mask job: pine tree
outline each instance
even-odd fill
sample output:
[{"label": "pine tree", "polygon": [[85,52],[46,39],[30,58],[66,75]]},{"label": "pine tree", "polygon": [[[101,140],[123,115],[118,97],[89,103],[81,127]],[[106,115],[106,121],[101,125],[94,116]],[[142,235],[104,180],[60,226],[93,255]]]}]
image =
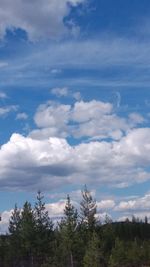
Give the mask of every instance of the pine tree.
[{"label": "pine tree", "polygon": [[63,257],[66,261],[66,264],[64,261],[65,266],[73,267],[74,265],[74,260],[73,253],[74,247],[76,243],[76,231],[78,223],[78,215],[77,211],[73,205],[71,203],[70,197],[68,194],[64,212],[64,217],[61,222],[60,224],[61,242],[62,242],[61,247],[64,254],[63,253]]},{"label": "pine tree", "polygon": [[20,215],[20,211],[17,206],[17,204],[15,204],[15,207],[10,218],[9,222],[9,226],[8,230],[9,228],[9,233],[12,234],[16,234],[18,232],[20,223],[20,219],[21,219]]},{"label": "pine tree", "polygon": [[19,227],[19,231],[21,240],[21,245],[22,253],[24,260],[30,264],[30,266],[33,266],[33,262],[35,243],[35,237],[36,231],[35,233],[36,227],[34,213],[33,211],[30,203],[26,201],[23,207],[23,209],[21,213],[21,218]]},{"label": "pine tree", "polygon": [[75,208],[71,203],[70,197],[71,196],[67,195],[67,199],[64,211],[64,216],[65,214],[63,221],[70,231],[70,232],[74,233],[72,232],[75,232],[77,226],[77,222],[78,216],[77,209],[75,209]]},{"label": "pine tree", "polygon": [[35,240],[36,252],[39,259],[39,261],[43,262],[43,260],[46,254],[50,254],[48,255],[50,256],[51,242],[53,238],[52,236],[53,224],[49,217],[48,212],[46,209],[45,204],[43,201],[44,196],[42,195],[40,191],[38,191],[37,196],[37,202],[35,203],[34,212],[36,227],[36,238]]},{"label": "pine tree", "polygon": [[82,192],[82,200],[80,204],[81,216],[82,223],[84,223],[89,230],[93,231],[96,224],[96,218],[95,218],[97,206],[96,207],[96,202],[93,198],[90,192],[85,185],[84,190]]},{"label": "pine tree", "polygon": [[40,232],[42,232],[46,230],[52,229],[53,225],[52,222],[49,217],[48,212],[46,209],[45,204],[43,201],[44,196],[42,195],[40,191],[38,191],[37,196],[37,202],[35,203],[34,212],[36,220],[36,226]]},{"label": "pine tree", "polygon": [[10,218],[9,223],[8,229],[10,234],[10,248],[9,259],[7,259],[11,262],[12,266],[18,266],[21,258],[21,246],[20,229],[21,217],[21,213],[17,206],[17,204],[15,204],[15,207]]}]

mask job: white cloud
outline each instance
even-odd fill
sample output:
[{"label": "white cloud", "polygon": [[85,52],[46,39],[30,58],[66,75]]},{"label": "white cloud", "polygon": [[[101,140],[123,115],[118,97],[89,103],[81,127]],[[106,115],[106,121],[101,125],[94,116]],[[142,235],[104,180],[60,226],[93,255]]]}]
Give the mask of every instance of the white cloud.
[{"label": "white cloud", "polygon": [[40,105],[36,113],[34,118],[36,123],[38,127],[42,128],[53,127],[61,127],[61,126],[64,127],[65,123],[66,125],[69,119],[69,114],[71,107],[70,105],[56,104],[58,103],[53,102],[49,102],[46,104]]},{"label": "white cloud", "polygon": [[38,127],[42,129],[38,130],[40,129],[33,130],[30,134],[30,136],[38,139],[47,138],[51,136],[64,137],[68,136],[68,128],[67,123],[68,125],[70,115],[71,107],[70,105],[66,105],[60,104],[53,102],[49,102],[46,104],[40,105],[34,117],[35,122]]},{"label": "white cloud", "polygon": [[72,153],[72,148],[68,145],[66,141],[62,139],[53,138],[45,141],[32,140],[31,138],[26,138],[20,135],[14,134],[11,138],[9,142],[2,146],[0,152],[1,167],[0,176],[0,184],[6,188],[21,188],[26,190],[27,188],[32,189],[44,188],[54,188],[61,185],[66,181],[68,181],[68,177],[74,168],[72,160],[70,157]]},{"label": "white cloud", "polygon": [[[138,167],[136,168],[140,168],[141,163],[143,166],[149,164],[149,157],[147,157],[150,151],[150,128],[137,128],[139,129],[134,129],[130,131],[126,137],[122,138],[122,140],[117,144],[116,142],[116,151],[118,155],[121,154],[122,154],[122,159],[124,159],[126,165],[128,163],[129,166],[135,164],[137,164]],[[119,160],[118,156],[115,160]],[[143,174],[143,178],[144,178],[144,172]],[[141,180],[142,178],[142,177],[140,178]]]},{"label": "white cloud", "polygon": [[57,96],[58,97],[63,97],[68,95],[69,93],[69,91],[67,87],[62,87],[64,88],[55,88],[51,89],[51,93]]},{"label": "white cloud", "polygon": [[[34,0],[29,1],[17,0],[13,1],[9,0],[4,0],[6,1],[1,0],[0,7],[0,36],[3,38],[6,33],[8,29],[12,31],[17,28],[24,30],[27,34],[30,40],[35,40],[41,38],[55,38],[62,35],[67,33],[67,28],[64,24],[63,19],[69,14],[71,6],[76,6],[81,3],[84,3],[84,0],[46,0],[42,2],[39,0],[34,1]],[[73,29],[75,26],[71,28]]]},{"label": "white cloud", "polygon": [[19,107],[15,105],[12,105],[8,106],[0,107],[0,117],[2,117],[8,115],[8,113],[12,112],[16,112],[18,108]]},{"label": "white cloud", "polygon": [[145,120],[141,114],[134,112],[132,113],[130,113],[129,116],[129,123],[133,124],[134,125],[140,124],[144,122],[145,122]]},{"label": "white cloud", "polygon": [[81,101],[81,93],[79,91],[73,92],[71,90],[70,91],[68,87],[63,87],[61,88],[57,87],[52,89],[51,88],[51,93],[56,96],[59,97],[68,97],[73,98],[77,101]]},{"label": "white cloud", "polygon": [[[105,184],[120,188],[127,187],[135,183],[143,183],[150,179],[150,175],[148,168],[150,161],[149,157],[147,156],[150,152],[150,128],[131,128],[143,120],[139,114],[135,114],[129,118],[122,118],[116,115],[111,104],[93,100],[88,102],[81,101],[74,104],[73,106],[50,102],[39,106],[34,118],[38,128],[31,132],[28,137],[24,137],[18,134],[13,134],[10,140],[0,148],[0,186],[6,188],[29,189],[56,188],[65,184],[75,184],[79,185],[88,184]],[[72,135],[76,137],[77,133],[79,137],[85,136],[94,138],[101,137],[98,141],[87,140],[89,142],[83,142],[75,146],[71,146],[64,138]],[[17,108],[13,106],[7,110],[0,110],[2,116],[7,113]],[[114,139],[110,141],[106,141],[109,136]],[[110,204],[113,203],[99,203],[99,205]],[[101,141],[104,137],[105,141]]]},{"label": "white cloud", "polygon": [[16,116],[16,120],[25,120],[29,117],[28,116],[26,113],[22,112],[23,113],[18,113]]},{"label": "white cloud", "polygon": [[86,122],[90,120],[91,119],[95,119],[99,118],[100,115],[106,114],[110,114],[112,111],[113,106],[109,103],[105,103],[100,101],[92,100],[93,101],[86,102],[82,101],[78,102],[75,103],[73,113],[73,120],[77,122]]},{"label": "white cloud", "polygon": [[115,208],[116,211],[127,212],[132,212],[130,213],[138,212],[143,211],[141,212],[149,211],[150,203],[150,194],[146,194],[144,197],[140,197],[133,200],[125,201],[121,201]]},{"label": "white cloud", "polygon": [[59,200],[58,202],[46,204],[46,209],[48,210],[49,214],[49,216],[52,218],[56,218],[54,217],[59,218],[61,218],[63,216],[64,210],[66,204],[66,200],[62,199],[64,200]]},{"label": "white cloud", "polygon": [[59,74],[63,71],[60,69],[52,69],[51,72],[51,74]]},{"label": "white cloud", "polygon": [[136,183],[142,183],[150,179],[150,174],[147,168],[150,164],[150,160],[147,156],[150,152],[150,128],[131,130],[127,135],[120,140],[115,142],[110,142],[98,141],[86,143],[82,143],[75,146],[69,145],[65,139],[56,138],[52,138],[41,140],[37,140],[27,137],[22,136],[17,134],[13,134],[9,142],[2,146],[0,152],[0,184],[1,188],[22,189],[38,190],[39,188],[48,190],[60,187],[65,184],[69,186],[69,184],[76,185],[91,184],[96,186],[100,184],[105,184],[108,186],[114,186],[121,187],[121,185],[129,186]]},{"label": "white cloud", "polygon": [[[30,136],[37,139],[43,139],[47,138],[51,136],[63,137],[72,136],[79,139],[83,137],[89,138],[92,140],[100,139],[111,138],[115,140],[119,140],[123,135],[131,129],[135,127],[139,124],[142,124],[144,120],[140,114],[136,113],[129,114],[129,118],[120,117],[114,112],[112,103],[93,100],[88,102],[82,101],[76,101],[72,106],[70,105],[61,104],[51,101],[39,106],[36,112],[34,119],[36,124],[40,129],[36,129],[31,132]],[[64,95],[68,92],[57,88],[57,93]]]},{"label": "white cloud", "polygon": [[1,214],[0,229],[0,234],[4,234],[8,232],[8,230],[9,220],[13,211],[14,210],[8,210],[10,211],[5,210],[7,211],[3,211]]},{"label": "white cloud", "polygon": [[74,93],[73,94],[73,98],[78,101],[80,101],[82,97],[80,92],[78,91]]},{"label": "white cloud", "polygon": [[97,209],[100,211],[105,210],[109,210],[115,207],[115,201],[110,199],[106,200],[102,200],[99,202],[97,202]]}]

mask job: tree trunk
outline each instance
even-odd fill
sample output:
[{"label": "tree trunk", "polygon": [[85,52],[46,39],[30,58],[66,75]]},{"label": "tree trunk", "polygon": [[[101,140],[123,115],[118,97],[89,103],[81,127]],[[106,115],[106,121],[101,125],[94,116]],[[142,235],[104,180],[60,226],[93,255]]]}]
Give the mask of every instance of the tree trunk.
[{"label": "tree trunk", "polygon": [[71,251],[70,255],[71,267],[74,267],[73,260],[73,256]]}]

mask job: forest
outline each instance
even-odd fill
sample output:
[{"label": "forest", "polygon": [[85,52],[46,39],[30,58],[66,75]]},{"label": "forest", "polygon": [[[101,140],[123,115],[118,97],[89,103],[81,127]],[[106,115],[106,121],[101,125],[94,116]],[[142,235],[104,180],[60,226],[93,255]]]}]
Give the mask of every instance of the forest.
[{"label": "forest", "polygon": [[92,196],[86,185],[82,193],[82,198],[79,211],[73,205],[69,195],[67,195],[64,213],[61,219],[56,224],[49,216],[44,203],[44,197],[41,192],[37,192],[37,198],[33,208],[30,202],[25,202],[21,210],[15,204],[9,223],[9,229],[7,235],[0,235],[0,267],[108,267],[150,267],[150,225],[146,216],[143,222],[133,216],[132,221],[127,220],[123,222],[114,222],[107,216],[103,224],[99,221],[96,215],[96,201]]}]

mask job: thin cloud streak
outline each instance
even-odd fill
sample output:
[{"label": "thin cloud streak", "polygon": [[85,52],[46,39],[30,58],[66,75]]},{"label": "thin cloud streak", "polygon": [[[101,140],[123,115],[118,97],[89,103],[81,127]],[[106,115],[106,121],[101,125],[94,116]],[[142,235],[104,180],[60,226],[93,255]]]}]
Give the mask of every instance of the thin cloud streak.
[{"label": "thin cloud streak", "polygon": [[[26,53],[24,55],[21,59],[19,58],[14,61],[10,57],[8,66],[1,70],[0,78],[2,86],[19,85],[24,83],[24,86],[42,86],[47,85],[51,82],[52,86],[69,86],[74,84],[81,86],[85,85],[90,86],[123,87],[148,87],[150,83],[150,60],[148,56],[150,52],[150,47],[148,42],[142,42],[138,43],[134,40],[122,39],[115,38],[111,40],[106,40],[102,39],[90,41],[91,40],[66,42],[59,44],[49,44],[39,51],[38,46],[36,48],[37,53],[32,49]],[[65,72],[69,69],[76,72],[76,79],[71,72],[67,79]],[[51,72],[51,69],[60,69],[64,71],[61,73],[57,72],[54,76]],[[80,75],[80,70],[84,70],[82,76]],[[105,78],[102,76],[105,71]],[[110,69],[112,74],[110,75],[109,74]],[[6,76],[10,78],[5,80]]]}]

